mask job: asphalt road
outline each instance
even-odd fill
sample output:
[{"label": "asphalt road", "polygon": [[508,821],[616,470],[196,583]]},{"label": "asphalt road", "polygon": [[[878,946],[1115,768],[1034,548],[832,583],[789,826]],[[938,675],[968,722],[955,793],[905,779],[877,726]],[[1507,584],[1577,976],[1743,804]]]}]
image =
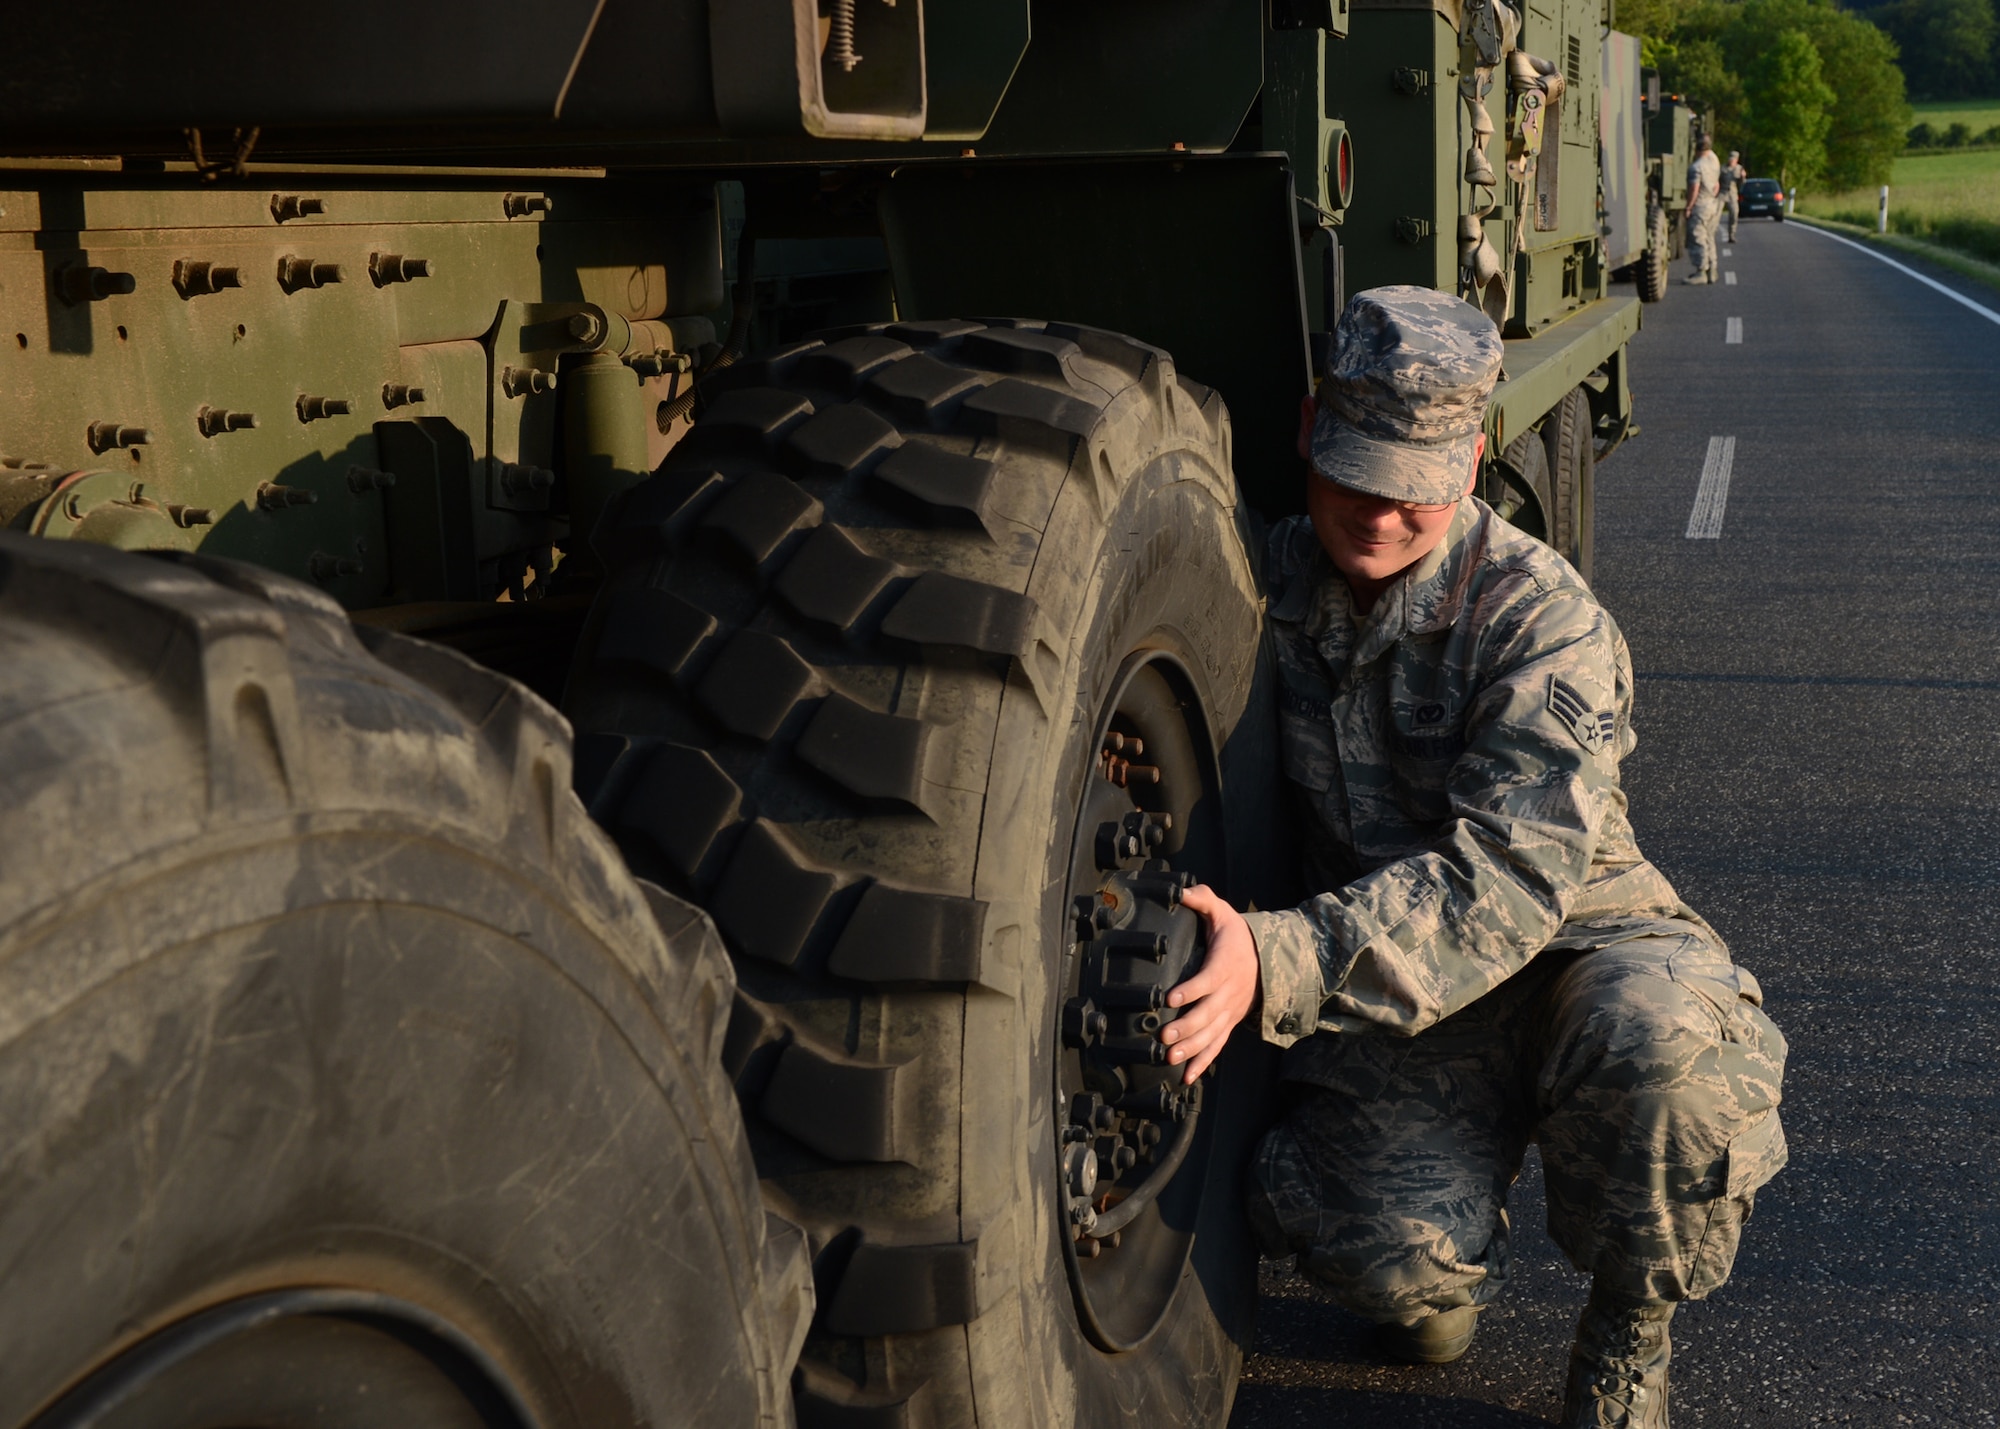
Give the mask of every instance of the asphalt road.
[{"label": "asphalt road", "polygon": [[[1643,430],[1598,473],[1598,592],[1626,631],[1637,672],[1638,748],[1624,767],[1641,845],[1756,974],[1792,1047],[1783,1106],[1792,1164],[1762,1193],[1731,1283],[1674,1320],[1673,1421],[1676,1427],[1994,1425],[2000,1415],[2000,807],[2000,327],[1872,258],[1794,225],[1754,221],[1721,261],[1734,286],[1683,287],[1646,311],[1631,370]],[[1257,1345],[1231,1423],[1241,1429],[1310,1424],[1317,1429],[1498,1429],[1554,1420],[1570,1334],[1587,1286],[1546,1237],[1539,1167],[1531,1156],[1514,1202],[1520,1272],[1464,1361],[1444,1368],[1393,1367],[1370,1356],[1363,1328],[1290,1268],[1267,1263]],[[1736,439],[1719,537],[1686,536],[1714,437]],[[1924,271],[1997,311],[2000,296],[1944,272]]]}]

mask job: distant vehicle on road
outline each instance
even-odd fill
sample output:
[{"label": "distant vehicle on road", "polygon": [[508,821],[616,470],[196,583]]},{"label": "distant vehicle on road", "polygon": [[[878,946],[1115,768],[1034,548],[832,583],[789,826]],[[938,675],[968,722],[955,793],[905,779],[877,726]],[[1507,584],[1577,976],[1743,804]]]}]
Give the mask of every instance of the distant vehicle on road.
[{"label": "distant vehicle on road", "polygon": [[1777,181],[1769,178],[1751,178],[1744,181],[1740,193],[1739,216],[1745,218],[1764,215],[1781,222],[1784,218],[1784,204],[1786,195]]}]

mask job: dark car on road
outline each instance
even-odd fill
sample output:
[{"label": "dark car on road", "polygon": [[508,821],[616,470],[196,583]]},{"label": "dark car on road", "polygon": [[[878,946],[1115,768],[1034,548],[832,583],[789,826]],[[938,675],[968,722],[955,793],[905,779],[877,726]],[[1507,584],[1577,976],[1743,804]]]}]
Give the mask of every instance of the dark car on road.
[{"label": "dark car on road", "polygon": [[1785,194],[1777,180],[1765,178],[1749,178],[1744,181],[1740,193],[1739,217],[1765,215],[1779,221],[1783,221]]}]

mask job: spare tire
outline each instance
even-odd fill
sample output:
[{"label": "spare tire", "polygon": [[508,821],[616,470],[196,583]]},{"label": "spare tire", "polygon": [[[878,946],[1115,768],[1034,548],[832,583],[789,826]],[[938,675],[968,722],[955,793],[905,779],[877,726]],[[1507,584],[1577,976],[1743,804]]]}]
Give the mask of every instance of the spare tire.
[{"label": "spare tire", "polygon": [[151,557],[0,533],[0,780],[0,1256],[8,1281],[0,1306],[0,1425],[202,1429],[215,1424],[711,1425],[786,1424],[785,1384],[811,1309],[802,1237],[765,1214],[720,1054],[733,989],[728,962],[699,913],[657,889],[653,907],[570,793],[568,729],[527,691],[450,653],[391,635],[362,646],[337,604],[310,587],[227,562]]},{"label": "spare tire", "polygon": [[[1186,876],[1231,886],[1219,753],[1250,699],[1260,609],[1231,476],[1229,420],[1216,394],[1179,377],[1169,355],[1126,337],[1062,324],[941,321],[853,329],[734,366],[708,388],[706,414],[655,474],[608,514],[595,539],[609,573],[564,704],[579,732],[578,789],[639,870],[709,909],[736,959],[740,990],[729,1053],[768,1199],[809,1229],[821,1308],[796,1381],[801,1425],[1220,1425],[1227,1416],[1254,1306],[1254,1260],[1234,1184],[1261,1110],[1254,1029],[1229,1049],[1197,1112],[1147,1063],[1151,1012],[1094,993],[1107,938],[1182,957],[1192,916],[1172,906]],[[1121,925],[1127,894],[1161,934]]]}]

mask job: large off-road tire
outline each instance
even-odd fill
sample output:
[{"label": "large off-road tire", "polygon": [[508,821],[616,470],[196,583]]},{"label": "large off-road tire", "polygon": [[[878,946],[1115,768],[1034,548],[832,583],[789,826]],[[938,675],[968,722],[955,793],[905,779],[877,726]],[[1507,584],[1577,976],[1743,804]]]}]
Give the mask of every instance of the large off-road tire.
[{"label": "large off-road tire", "polygon": [[1546,446],[1551,496],[1547,542],[1570,562],[1587,584],[1591,580],[1594,554],[1594,448],[1591,413],[1587,393],[1580,387],[1572,389],[1542,423],[1542,436]]},{"label": "large off-road tire", "polygon": [[1144,798],[1177,821],[1157,853],[1229,889],[1216,754],[1251,698],[1259,606],[1234,496],[1227,415],[1215,394],[1178,377],[1168,354],[1108,333],[1050,323],[925,322],[857,330],[738,365],[661,470],[609,513],[595,540],[611,572],[564,705],[579,731],[579,790],[637,868],[709,908],[736,959],[741,992],[730,1052],[768,1199],[809,1228],[821,1306],[797,1382],[802,1426],[1220,1425],[1228,1413],[1254,1303],[1254,1258],[1234,1190],[1260,1110],[1254,1028],[1234,1042],[1194,1124],[1201,1133],[1160,1199],[1114,1242],[1078,1241],[1057,1171],[1076,1062],[1059,1024],[1078,975],[1075,891],[1110,855],[1091,853],[1099,806],[1133,809],[1141,775],[1107,747],[1143,732],[1164,773]]},{"label": "large off-road tire", "polygon": [[1662,300],[1668,291],[1671,241],[1665,211],[1658,204],[1649,204],[1647,245],[1636,267],[1636,283],[1641,302],[1654,303]]},{"label": "large off-road tire", "polygon": [[568,729],[525,689],[440,649],[386,634],[364,647],[336,604],[312,588],[230,563],[148,556],[0,533],[0,1140],[0,1425],[158,1429],[228,1426],[733,1426],[788,1423],[785,1384],[811,1309],[803,1235],[766,1215],[720,1052],[733,985],[728,962],[700,913],[657,889],[652,904],[571,794]]}]

